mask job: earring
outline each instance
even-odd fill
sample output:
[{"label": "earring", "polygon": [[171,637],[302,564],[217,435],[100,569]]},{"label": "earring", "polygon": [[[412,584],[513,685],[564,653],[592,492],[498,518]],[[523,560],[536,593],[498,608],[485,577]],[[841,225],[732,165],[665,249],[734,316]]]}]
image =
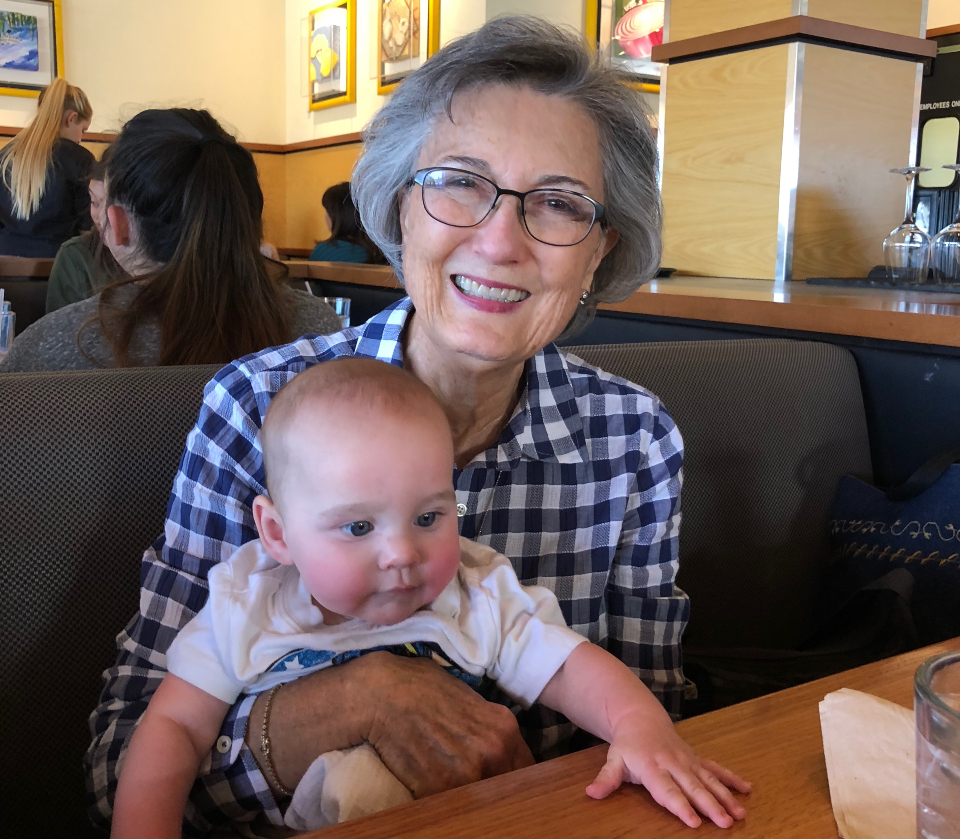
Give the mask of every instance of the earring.
[{"label": "earring", "polygon": [[579,301],[579,305],[584,306],[589,296],[589,294],[587,291],[583,291]]}]

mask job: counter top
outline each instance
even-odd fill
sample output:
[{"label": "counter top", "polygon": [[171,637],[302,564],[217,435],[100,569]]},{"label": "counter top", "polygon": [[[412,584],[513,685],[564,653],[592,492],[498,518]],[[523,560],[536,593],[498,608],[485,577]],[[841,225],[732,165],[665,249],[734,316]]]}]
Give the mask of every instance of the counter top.
[{"label": "counter top", "polygon": [[652,281],[623,302],[601,305],[603,310],[724,323],[749,325],[954,347],[960,347],[960,295],[887,289],[845,288],[833,286],[810,286],[800,281],[777,285],[771,281],[699,277],[676,277]]},{"label": "counter top", "polygon": [[[765,327],[960,348],[960,294],[825,286],[809,286],[801,281],[777,285],[772,281],[701,277],[675,277],[651,281],[623,302],[600,305],[603,311]],[[389,288],[399,287],[391,269],[386,266],[347,265],[338,263],[289,262],[291,277],[319,279]]]}]

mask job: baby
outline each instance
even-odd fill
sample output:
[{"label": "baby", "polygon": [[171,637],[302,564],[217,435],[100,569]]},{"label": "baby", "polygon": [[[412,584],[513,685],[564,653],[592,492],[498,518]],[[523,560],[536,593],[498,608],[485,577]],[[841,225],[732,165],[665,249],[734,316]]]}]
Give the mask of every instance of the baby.
[{"label": "baby", "polygon": [[[566,627],[556,597],[545,588],[521,585],[508,559],[491,549],[459,538],[451,432],[443,411],[427,387],[402,369],[379,361],[351,358],[317,364],[294,378],[272,401],[260,436],[270,497],[256,497],[253,510],[259,537],[210,570],[208,603],[180,632],[167,654],[168,672],[132,738],[120,774],[113,819],[113,837],[178,836],[189,790],[216,740],[227,711],[240,694],[268,691],[263,734],[266,744],[271,697],[285,682],[375,649],[431,657],[474,686],[487,677],[525,707],[537,700],[610,743],[606,763],[586,793],[601,799],[627,781],[643,784],[657,801],[692,827],[700,823],[695,808],[725,828],[745,813],[730,791],[749,792],[749,784],[713,762],[700,760],[680,738],[659,702],[623,663]],[[289,828],[312,829],[409,800],[411,796],[368,745],[320,756],[297,786],[284,820]],[[264,767],[274,786],[284,788],[265,748]]]}]

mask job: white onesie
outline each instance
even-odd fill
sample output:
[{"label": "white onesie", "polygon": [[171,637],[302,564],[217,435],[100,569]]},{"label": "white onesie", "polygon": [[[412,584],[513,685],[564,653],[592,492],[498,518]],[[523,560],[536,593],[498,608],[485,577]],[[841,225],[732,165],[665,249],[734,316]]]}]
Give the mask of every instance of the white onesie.
[{"label": "white onesie", "polygon": [[[379,647],[420,642],[436,644],[450,660],[468,674],[494,679],[502,690],[526,708],[533,703],[575,647],[587,640],[566,627],[556,596],[546,588],[521,585],[508,559],[490,548],[461,538],[461,563],[457,574],[435,601],[398,624],[382,626],[355,619],[327,627],[295,568],[275,562],[256,540],[246,544],[209,572],[209,599],[203,608],[180,632],[167,652],[168,671],[231,705],[241,693],[257,693],[331,665],[335,655]],[[411,800],[410,792],[388,771],[369,744],[344,752],[327,753],[316,760],[299,784],[285,818],[287,826],[300,830],[315,829]]]}]

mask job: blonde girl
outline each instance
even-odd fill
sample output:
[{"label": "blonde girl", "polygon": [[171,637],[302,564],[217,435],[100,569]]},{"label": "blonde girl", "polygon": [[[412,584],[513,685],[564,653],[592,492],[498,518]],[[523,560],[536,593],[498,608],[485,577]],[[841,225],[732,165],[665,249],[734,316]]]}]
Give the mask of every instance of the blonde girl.
[{"label": "blonde girl", "polygon": [[63,242],[91,226],[86,180],[95,157],[80,145],[82,134],[90,125],[93,110],[84,92],[62,79],[56,79],[40,93],[37,114],[33,121],[0,151],[0,254],[30,257],[53,257]]}]

